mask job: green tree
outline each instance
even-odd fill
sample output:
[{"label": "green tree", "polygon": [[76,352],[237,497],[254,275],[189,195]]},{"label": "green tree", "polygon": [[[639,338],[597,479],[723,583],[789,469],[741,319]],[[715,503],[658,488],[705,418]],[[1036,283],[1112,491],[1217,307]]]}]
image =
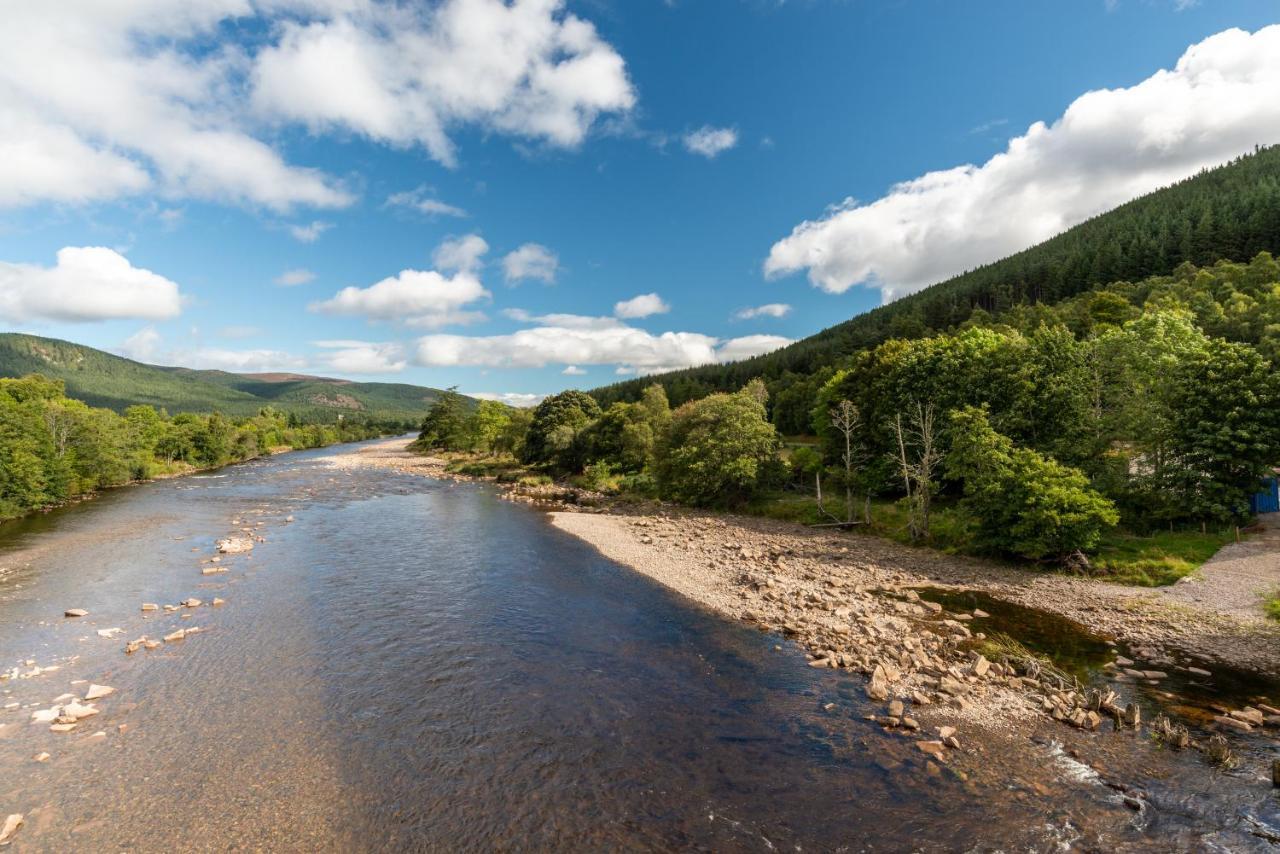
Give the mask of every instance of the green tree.
[{"label": "green tree", "polygon": [[949,476],[963,483],[966,509],[978,520],[977,544],[998,552],[1034,559],[1062,559],[1077,551],[1089,551],[1097,547],[1102,531],[1117,524],[1118,514],[1112,502],[1091,489],[1085,474],[1028,449],[1019,447],[991,427],[984,410],[969,406],[951,414],[952,440],[946,463]]},{"label": "green tree", "polygon": [[776,429],[766,418],[762,383],[756,381],[734,394],[715,394],[679,407],[672,415],[671,425],[661,442],[655,467],[659,489],[664,498],[699,506],[736,504],[746,500],[759,488],[771,465],[776,462],[779,443]]},{"label": "green tree", "polygon": [[423,450],[441,449],[459,449],[465,440],[465,399],[454,386],[443,391],[430,408],[422,423],[419,435],[414,445]]},{"label": "green tree", "polygon": [[567,390],[544,400],[535,408],[520,459],[527,464],[553,464],[560,468],[573,471],[580,470],[585,454],[578,437],[600,414],[599,404],[590,396],[577,390]]}]

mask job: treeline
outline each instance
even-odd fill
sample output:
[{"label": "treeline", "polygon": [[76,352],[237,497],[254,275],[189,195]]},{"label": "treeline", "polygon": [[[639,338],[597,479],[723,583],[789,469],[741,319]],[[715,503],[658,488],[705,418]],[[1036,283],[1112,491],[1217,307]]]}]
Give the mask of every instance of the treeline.
[{"label": "treeline", "polygon": [[616,400],[636,400],[649,382],[661,382],[673,404],[740,387],[755,377],[763,377],[776,395],[775,383],[788,374],[809,375],[861,350],[870,349],[892,338],[917,338],[948,331],[965,322],[975,310],[998,314],[1022,305],[1053,304],[1109,282],[1169,274],[1184,264],[1207,266],[1220,259],[1243,261],[1263,252],[1280,254],[1280,146],[1271,146],[1133,201],[1072,228],[1057,237],[1002,260],[970,271],[830,328],[773,353],[725,365],[713,365],[672,372],[649,380],[631,380],[595,390],[592,395],[605,407]]},{"label": "treeline", "polygon": [[[975,309],[959,327],[946,333],[885,341],[812,374],[776,384],[770,419],[767,387],[757,378],[734,393],[716,392],[671,410],[664,386],[652,382],[635,402],[617,401],[603,409],[591,395],[569,390],[544,401],[530,413],[488,404],[442,432],[434,409],[419,441],[423,445],[505,452],[555,473],[580,473],[586,482],[697,505],[731,505],[784,486],[828,495],[823,509],[833,522],[856,524],[873,497],[900,500],[914,538],[929,541],[931,516],[939,500],[961,509],[972,523],[971,543],[982,550],[1039,559],[1060,559],[1095,548],[1103,531],[1117,523],[1137,532],[1247,519],[1249,495],[1280,460],[1280,376],[1272,367],[1280,352],[1280,263],[1264,252],[1247,264],[1222,262],[1203,269],[1185,263],[1171,275],[1107,285],[1051,306],[1014,306],[999,314]],[[817,434],[820,443],[781,454],[779,425],[788,433]]]},{"label": "treeline", "polygon": [[200,415],[185,412],[170,417],[165,411],[142,405],[130,406],[121,414],[66,397],[64,382],[34,374],[18,379],[0,379],[0,519],[12,518],[104,488],[200,468],[208,468],[251,459],[279,448],[303,449],[397,433],[410,428],[404,423],[347,419],[340,423],[306,424],[299,417],[264,408],[255,416],[232,420],[219,413]]}]

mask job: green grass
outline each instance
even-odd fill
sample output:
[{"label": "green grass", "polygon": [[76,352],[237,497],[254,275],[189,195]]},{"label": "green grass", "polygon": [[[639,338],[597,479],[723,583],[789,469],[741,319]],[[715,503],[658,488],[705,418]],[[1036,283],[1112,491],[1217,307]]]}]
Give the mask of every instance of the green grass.
[{"label": "green grass", "polygon": [[1234,539],[1234,531],[1162,531],[1144,537],[1117,529],[1105,534],[1096,555],[1090,556],[1096,573],[1105,580],[1117,583],[1154,587],[1172,584],[1196,570],[1222,547]]},{"label": "green grass", "polygon": [[[1105,533],[1096,554],[1090,556],[1096,577],[1107,582],[1152,587],[1171,585],[1197,569],[1223,546],[1234,539],[1234,531],[1164,531],[1144,536],[1118,529]],[[906,508],[896,501],[876,500],[872,502],[871,524],[853,529],[857,533],[869,534],[911,545],[923,545],[946,553],[982,555],[972,544],[973,520],[954,502],[940,501],[935,504],[931,513],[930,538],[924,544],[912,541],[908,532]],[[832,521],[820,513],[813,496],[794,493],[777,493],[756,498],[744,509],[752,515],[809,525]],[[826,500],[827,509],[840,519],[845,518],[842,497],[834,496]],[[1280,599],[1275,600],[1275,617],[1280,621]],[[860,503],[854,518],[861,518]]]},{"label": "green grass", "polygon": [[1264,610],[1268,617],[1274,620],[1280,621],[1280,592],[1270,598],[1264,605]]}]

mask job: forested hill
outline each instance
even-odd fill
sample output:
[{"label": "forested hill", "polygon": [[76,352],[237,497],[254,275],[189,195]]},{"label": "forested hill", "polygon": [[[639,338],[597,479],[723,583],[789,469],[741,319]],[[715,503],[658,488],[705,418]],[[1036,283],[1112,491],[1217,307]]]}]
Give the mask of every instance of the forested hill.
[{"label": "forested hill", "polygon": [[741,387],[752,378],[776,379],[787,373],[808,374],[857,351],[874,346],[892,337],[913,338],[959,326],[977,309],[997,314],[1019,304],[1054,303],[1102,284],[1168,274],[1184,262],[1206,267],[1222,259],[1246,262],[1262,251],[1280,254],[1280,146],[1271,146],[1137,199],[1076,226],[1050,240],[999,261],[968,272],[827,329],[773,353],[725,365],[711,365],[617,383],[592,392],[603,405],[618,400],[637,400],[647,384],[662,383],[673,404]]},{"label": "forested hill", "polygon": [[404,384],[354,382],[293,374],[253,375],[148,365],[70,342],[14,333],[0,333],[0,377],[19,377],[36,372],[65,382],[68,396],[90,404],[120,411],[133,404],[145,404],[166,409],[172,413],[218,411],[233,417],[251,416],[267,405],[302,418],[309,423],[336,421],[339,414],[379,420],[419,421],[441,392],[435,389]]}]

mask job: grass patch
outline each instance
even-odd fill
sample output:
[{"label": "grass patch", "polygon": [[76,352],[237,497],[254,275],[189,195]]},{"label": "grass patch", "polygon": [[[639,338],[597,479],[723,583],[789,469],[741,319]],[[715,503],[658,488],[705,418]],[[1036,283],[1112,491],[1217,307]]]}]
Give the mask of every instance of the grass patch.
[{"label": "grass patch", "polygon": [[1264,610],[1267,616],[1274,620],[1280,621],[1280,591],[1276,594],[1272,595],[1264,605]]},{"label": "grass patch", "polygon": [[1234,531],[1162,531],[1144,537],[1118,529],[1105,534],[1096,555],[1092,557],[1093,567],[1100,577],[1108,581],[1139,586],[1154,587],[1172,584],[1196,570],[1226,544],[1234,540]]},{"label": "grass patch", "polygon": [[[1099,548],[1091,560],[1098,578],[1103,581],[1156,588],[1174,583],[1197,569],[1235,536],[1233,529],[1202,532],[1197,530],[1163,531],[1144,536],[1118,529],[1104,534]],[[955,501],[937,500],[931,512],[930,538],[922,543],[912,541],[907,529],[907,511],[901,502],[878,499],[871,503],[871,525],[858,526],[853,532],[873,535],[910,545],[923,545],[950,554],[983,555],[972,543],[974,521]],[[809,525],[832,521],[819,511],[813,495],[786,492],[759,496],[744,508],[748,514]],[[842,495],[826,498],[827,509],[838,518],[845,519]],[[1280,597],[1280,593],[1274,601],[1274,617],[1280,621]],[[855,518],[862,518],[862,504],[856,499]]]}]

